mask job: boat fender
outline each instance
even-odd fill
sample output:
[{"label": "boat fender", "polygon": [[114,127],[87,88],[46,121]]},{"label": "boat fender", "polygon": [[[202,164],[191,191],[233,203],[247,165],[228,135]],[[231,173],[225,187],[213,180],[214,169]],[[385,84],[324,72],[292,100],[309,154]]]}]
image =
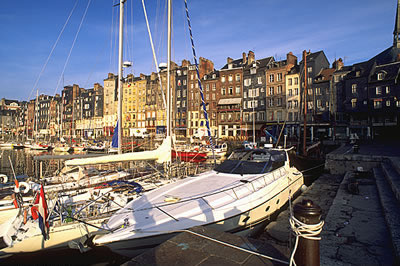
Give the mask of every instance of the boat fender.
[{"label": "boat fender", "polygon": [[23,223],[26,224],[27,222],[27,211],[25,208],[24,212],[24,216]]},{"label": "boat fender", "polygon": [[15,193],[14,193],[10,196],[12,196],[14,206],[16,207],[14,208],[19,208],[18,201],[17,201]]},{"label": "boat fender", "polygon": [[8,177],[6,175],[2,174],[0,174],[0,183],[7,183],[8,181]]},{"label": "boat fender", "polygon": [[19,182],[19,187],[15,187],[14,192],[17,193],[21,192],[21,193],[25,194],[29,192],[30,188],[29,184],[26,182]]}]

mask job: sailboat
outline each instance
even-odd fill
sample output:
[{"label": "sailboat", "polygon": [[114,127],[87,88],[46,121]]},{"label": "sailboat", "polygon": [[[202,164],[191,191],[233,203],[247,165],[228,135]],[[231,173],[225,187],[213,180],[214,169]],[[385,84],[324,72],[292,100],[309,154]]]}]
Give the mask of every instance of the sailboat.
[{"label": "sailboat", "polygon": [[[70,205],[64,205],[63,202],[50,204],[48,206],[49,220],[52,224],[46,236],[39,228],[39,222],[34,216],[27,212],[23,211],[24,205],[22,204],[15,216],[4,223],[0,225],[0,254],[10,254],[22,252],[28,252],[67,246],[69,241],[75,240],[89,233],[98,229],[110,216],[112,212],[124,205],[135,197],[135,195],[125,194],[119,189],[114,191],[112,186],[110,189],[102,192],[95,191],[91,194],[90,189],[85,189],[83,200],[74,197],[72,201],[79,204]],[[121,154],[121,123],[119,123],[118,130],[118,148],[119,154],[115,155],[108,155],[92,158],[65,160],[65,166],[70,169],[67,176],[73,178],[75,174],[79,175],[84,166],[89,165],[102,164],[115,162],[153,160],[159,163],[171,162],[171,138],[169,133],[161,145],[155,150],[141,152]],[[94,179],[98,177],[100,182],[110,181],[103,178],[107,176],[114,175],[113,180],[120,177],[123,171],[117,173],[118,177],[113,173],[108,173],[105,175],[101,173],[94,176],[88,173],[87,179],[79,179],[72,183],[65,180],[51,186],[44,186],[47,191],[51,194],[60,190],[76,190],[82,181],[86,186],[96,184]],[[119,85],[119,95],[122,95],[122,44],[124,0],[120,0],[120,27],[119,76],[120,80]],[[164,184],[174,181],[174,179],[169,179],[162,182],[152,183],[147,183],[142,187],[149,190]],[[86,208],[90,211],[83,215],[82,213],[77,221],[70,209],[71,208],[79,213]],[[121,121],[122,113],[120,107],[118,113],[119,121]],[[119,97],[119,108],[122,103],[122,97]],[[96,211],[101,216],[93,215],[92,211]],[[69,193],[65,199],[69,199],[72,197]],[[100,204],[93,198],[100,200]],[[19,192],[17,197],[22,197]],[[75,195],[78,197],[83,195]],[[49,216],[52,212],[53,216]],[[52,181],[51,178],[47,181]]]},{"label": "sailboat", "polygon": [[[123,208],[116,212],[100,230],[81,239],[80,243],[88,247],[107,247],[114,252],[125,256],[132,257],[150,247],[155,246],[178,233],[196,226],[204,226],[245,236],[253,233],[258,229],[263,228],[268,221],[270,216],[283,206],[301,187],[304,183],[302,173],[290,165],[289,158],[287,154],[288,150],[278,149],[242,149],[234,152],[220,165],[213,170],[172,183],[146,193],[129,203]],[[170,40],[171,1],[168,1],[169,46]],[[187,5],[185,1],[187,16],[189,20]]]},{"label": "sailboat", "polygon": [[291,161],[296,168],[303,172],[305,176],[310,177],[314,177],[319,175],[323,172],[325,163],[325,159],[324,159],[320,149],[321,143],[319,142],[313,144],[307,147],[307,51],[303,50],[304,70],[304,75],[303,108],[303,138],[302,147],[296,154],[296,150],[292,150],[289,154]]}]

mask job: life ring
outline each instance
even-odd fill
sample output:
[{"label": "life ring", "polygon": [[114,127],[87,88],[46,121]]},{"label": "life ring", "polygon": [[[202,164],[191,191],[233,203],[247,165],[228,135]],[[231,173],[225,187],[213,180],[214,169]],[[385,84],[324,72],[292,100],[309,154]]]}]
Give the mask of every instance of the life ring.
[{"label": "life ring", "polygon": [[6,175],[2,174],[0,174],[0,183],[7,183],[8,181],[8,177]]},{"label": "life ring", "polygon": [[29,192],[30,188],[29,184],[26,182],[19,182],[19,187],[17,188],[16,186],[14,190],[16,193],[22,192],[21,193],[25,194]]}]

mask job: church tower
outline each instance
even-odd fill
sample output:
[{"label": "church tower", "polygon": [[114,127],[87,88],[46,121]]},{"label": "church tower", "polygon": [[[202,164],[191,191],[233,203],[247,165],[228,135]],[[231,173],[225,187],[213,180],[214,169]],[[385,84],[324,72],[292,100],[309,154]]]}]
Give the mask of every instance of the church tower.
[{"label": "church tower", "polygon": [[398,0],[397,7],[395,22],[395,25],[393,35],[394,33],[393,47],[398,48],[400,48],[400,28],[400,0]]}]

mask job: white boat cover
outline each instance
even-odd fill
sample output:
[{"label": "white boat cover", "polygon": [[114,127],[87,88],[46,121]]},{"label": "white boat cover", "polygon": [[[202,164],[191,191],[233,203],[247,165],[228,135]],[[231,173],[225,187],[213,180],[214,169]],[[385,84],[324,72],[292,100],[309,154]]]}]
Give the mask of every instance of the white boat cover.
[{"label": "white boat cover", "polygon": [[166,138],[160,146],[156,149],[151,151],[135,152],[128,153],[122,154],[118,154],[108,155],[96,157],[81,159],[73,159],[65,161],[65,166],[87,165],[100,164],[116,162],[130,161],[145,160],[155,160],[159,163],[167,162],[171,160],[171,138]]}]

